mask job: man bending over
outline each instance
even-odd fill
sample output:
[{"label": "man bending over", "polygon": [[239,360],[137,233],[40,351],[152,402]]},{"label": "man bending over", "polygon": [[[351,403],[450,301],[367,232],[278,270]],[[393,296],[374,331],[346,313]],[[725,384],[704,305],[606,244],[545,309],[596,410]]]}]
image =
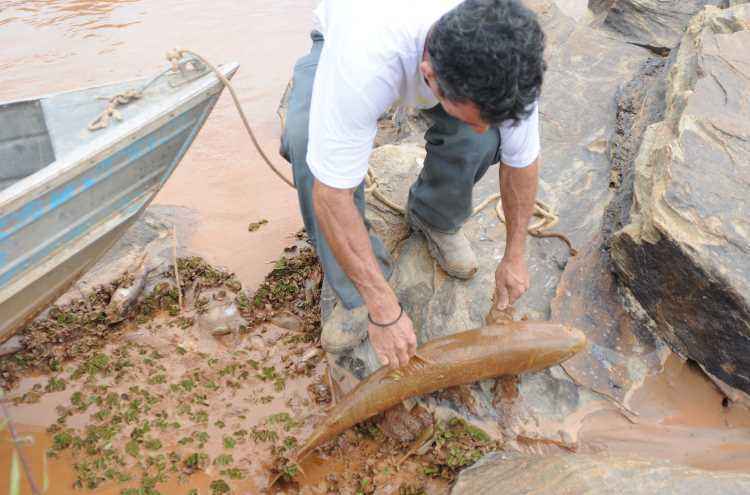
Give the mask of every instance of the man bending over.
[{"label": "man bending over", "polygon": [[379,118],[393,103],[422,109],[432,124],[425,136],[427,153],[423,169],[409,191],[407,222],[425,236],[431,253],[448,275],[467,280],[476,274],[479,262],[461,228],[472,212],[472,188],[493,164],[498,163],[507,234],[504,255],[496,271],[496,305],[502,310],[529,289],[529,276],[525,259],[526,230],[534,208],[538,177],[540,144],[537,105],[544,75],[544,35],[534,14],[516,0],[324,0],[316,10],[311,52],[296,62],[280,153],[291,163],[304,224],[324,269],[324,293],[331,289],[339,299],[331,315],[325,315],[321,343],[328,352],[338,353],[352,348],[368,336],[381,363],[395,367],[406,364],[417,346],[411,319],[405,313],[388,281],[393,267],[389,253],[364,221],[364,180]]}]

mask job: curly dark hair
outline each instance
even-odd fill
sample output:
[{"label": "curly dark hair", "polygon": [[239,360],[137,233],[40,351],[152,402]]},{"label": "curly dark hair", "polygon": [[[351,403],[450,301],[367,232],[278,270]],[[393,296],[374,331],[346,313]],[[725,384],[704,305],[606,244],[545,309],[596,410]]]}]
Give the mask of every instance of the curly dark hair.
[{"label": "curly dark hair", "polygon": [[453,102],[474,102],[479,108],[481,118],[490,125],[497,125],[506,121],[517,122],[527,116],[541,91],[546,64],[543,57],[545,44],[545,37],[535,14],[516,0],[466,0],[442,16],[431,28],[426,47],[442,96]]}]

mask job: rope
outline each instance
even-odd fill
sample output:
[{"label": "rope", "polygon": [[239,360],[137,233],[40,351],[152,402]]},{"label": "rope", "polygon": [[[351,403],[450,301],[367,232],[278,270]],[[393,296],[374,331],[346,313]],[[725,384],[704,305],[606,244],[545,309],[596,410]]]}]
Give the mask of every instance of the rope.
[{"label": "rope", "polygon": [[88,129],[93,132],[108,127],[112,117],[121,122],[124,119],[116,107],[123,106],[142,97],[145,91],[158,80],[175,69],[172,67],[155,76],[137,90],[132,89],[108,98],[101,98],[109,101],[107,108],[95,119],[88,125]]},{"label": "rope", "polygon": [[[141,97],[146,89],[156,81],[167,73],[181,71],[183,67],[181,63],[185,55],[189,55],[202,63],[211,70],[227,89],[240,116],[243,124],[254,146],[265,163],[281,180],[294,189],[294,184],[275,167],[263,150],[252,129],[241,105],[238,97],[231,83],[222,72],[207,60],[196,53],[189,50],[176,48],[167,52],[166,57],[171,65],[169,69],[157,75],[138,90],[130,90],[114,96],[109,99],[109,104],[102,114],[89,125],[89,129],[93,131],[107,127],[112,117],[122,121],[122,117],[117,108]],[[567,244],[571,256],[578,254],[568,237],[561,233],[548,231],[557,224],[559,219],[550,206],[537,199],[533,215],[540,219],[528,228],[528,232],[531,236],[541,238],[557,238]],[[370,193],[378,200],[386,206],[400,214],[405,216],[405,210],[385,196],[380,189],[377,176],[369,169],[365,178],[365,191]],[[477,214],[495,201],[495,211],[500,222],[505,223],[505,218],[502,211],[502,201],[499,193],[495,193],[481,202],[478,206],[473,209],[472,216]]]},{"label": "rope", "polygon": [[[540,219],[527,228],[529,235],[539,238],[557,238],[564,242],[567,246],[571,256],[575,256],[579,253],[573,246],[569,238],[561,233],[548,231],[559,223],[559,217],[550,206],[540,200],[536,200],[533,216]],[[379,188],[378,178],[372,170],[368,170],[365,180],[365,192],[369,192],[382,203],[394,211],[405,216],[405,209],[389,199],[383,194]],[[505,224],[505,218],[502,209],[502,201],[500,193],[495,193],[486,198],[472,210],[473,217],[495,201],[495,212],[500,222]]]},{"label": "rope", "polygon": [[105,128],[109,125],[111,118],[114,118],[119,121],[124,120],[121,114],[117,109],[117,107],[125,105],[136,99],[140,99],[143,95],[142,90],[130,90],[113,96],[109,99],[109,103],[105,110],[93,121],[88,126],[89,131],[94,131]]},{"label": "rope", "polygon": [[224,85],[230,93],[236,108],[240,116],[244,126],[256,149],[264,161],[275,174],[290,187],[295,188],[295,185],[278,170],[270,160],[263,150],[254,133],[244,112],[234,89],[229,80],[213,65],[204,58],[192,51],[175,48],[167,53],[167,59],[172,63],[172,67],[179,67],[179,62],[185,54],[189,54],[200,61],[213,71],[216,76]]},{"label": "rope", "polygon": [[96,119],[89,124],[88,129],[94,131],[106,128],[109,124],[112,118],[122,122],[123,118],[117,108],[142,97],[146,89],[163,76],[170,72],[177,72],[182,70],[181,62],[186,55],[190,55],[210,69],[228,90],[245,128],[256,149],[268,167],[283,181],[291,187],[295,188],[294,184],[279,171],[270,160],[263,150],[255,135],[243,110],[233,86],[220,70],[201,56],[192,51],[176,48],[167,52],[166,57],[171,64],[170,68],[154,77],[139,89],[126,91],[109,98],[109,105]]}]

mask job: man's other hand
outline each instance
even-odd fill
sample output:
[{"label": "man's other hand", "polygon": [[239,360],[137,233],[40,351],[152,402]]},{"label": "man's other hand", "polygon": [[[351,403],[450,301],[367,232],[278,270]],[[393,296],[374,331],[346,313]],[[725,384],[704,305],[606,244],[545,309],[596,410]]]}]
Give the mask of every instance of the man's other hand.
[{"label": "man's other hand", "polygon": [[530,286],[530,278],[526,262],[523,257],[512,259],[505,257],[498,266],[495,275],[496,288],[494,297],[495,309],[503,311],[513,304],[527,291]]},{"label": "man's other hand", "polygon": [[410,359],[416,352],[416,336],[414,331],[412,322],[408,315],[404,312],[396,323],[387,327],[380,327],[370,323],[368,329],[370,342],[380,362],[385,366],[389,366],[394,369],[406,365]]}]

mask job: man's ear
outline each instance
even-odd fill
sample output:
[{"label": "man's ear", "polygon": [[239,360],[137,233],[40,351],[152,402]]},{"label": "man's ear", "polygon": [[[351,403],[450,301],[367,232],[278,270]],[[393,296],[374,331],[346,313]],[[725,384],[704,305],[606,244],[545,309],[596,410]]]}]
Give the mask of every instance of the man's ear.
[{"label": "man's ear", "polygon": [[431,64],[428,60],[423,60],[420,64],[419,68],[423,76],[429,80],[435,80],[435,75],[434,70]]}]

